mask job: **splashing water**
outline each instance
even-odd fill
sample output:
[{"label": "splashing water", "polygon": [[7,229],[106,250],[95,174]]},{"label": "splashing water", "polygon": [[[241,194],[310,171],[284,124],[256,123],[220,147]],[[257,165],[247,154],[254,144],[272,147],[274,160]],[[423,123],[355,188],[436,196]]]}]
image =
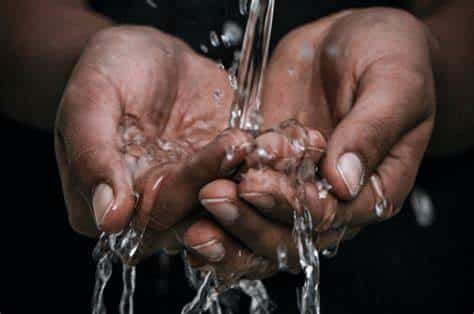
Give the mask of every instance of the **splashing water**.
[{"label": "splashing water", "polygon": [[[234,63],[229,70],[229,79],[234,91],[234,97],[230,117],[230,127],[251,131],[256,136],[260,130],[262,122],[260,111],[263,79],[268,57],[274,9],[274,0],[253,0],[250,5],[249,15],[243,42],[242,52],[234,54]],[[198,276],[190,267],[186,272],[191,283],[198,291],[196,296],[191,303],[187,304],[181,314],[200,313],[209,309],[211,313],[218,313],[222,311],[219,304],[216,279],[212,271],[207,272],[200,284],[196,285]],[[271,307],[267,291],[261,281],[243,280],[230,288],[239,288],[251,298],[250,314],[271,314]],[[231,36],[238,40],[240,36],[235,25],[227,23],[224,27],[224,32],[221,38],[225,46],[231,46]],[[219,38],[215,32],[211,32],[210,38],[212,46],[218,46],[220,42]],[[248,2],[240,0],[240,12],[246,15]],[[231,146],[227,152],[227,158],[232,158],[235,148]]]},{"label": "splashing water", "polygon": [[[236,51],[234,55],[234,63],[228,71],[231,85],[234,90],[234,96],[229,123],[231,127],[246,130],[256,136],[260,133],[263,120],[260,110],[264,73],[267,65],[274,10],[275,0],[252,0],[249,7],[248,0],[240,0],[239,4],[241,15],[249,14],[241,51]],[[305,192],[305,184],[315,180],[315,165],[309,160],[294,160],[286,172],[297,192],[294,211],[294,235],[300,259],[300,264],[305,276],[305,283],[297,300],[301,314],[319,314],[319,254],[313,238],[313,226],[307,204]],[[120,309],[120,314],[133,314],[133,295],[135,288],[135,267],[129,265],[133,259],[143,238],[147,223],[137,224],[137,220],[133,219],[129,227],[120,233],[108,236],[103,234],[94,251],[94,256],[97,260],[96,283],[93,299],[93,314],[106,314],[103,296],[104,290],[112,274],[112,261],[117,258],[123,262],[123,288]],[[217,276],[214,271],[202,272],[192,269],[184,258],[186,266],[186,275],[192,285],[197,291],[196,297],[182,309],[182,314],[193,314],[208,311],[212,314],[222,314],[218,295],[226,289],[218,286]],[[272,304],[263,283],[259,281],[240,280],[228,288],[233,289],[238,288],[251,298],[250,314],[269,314],[272,310]],[[286,136],[291,144],[304,155],[306,135],[303,127],[295,120],[283,122],[276,131]],[[224,25],[223,33],[220,37],[215,31],[209,34],[212,47],[237,45],[241,36],[234,24]],[[140,144],[143,140],[134,128],[132,135],[123,133],[130,145]],[[281,248],[277,253],[281,270],[287,268],[287,257],[286,248]],[[168,142],[160,141],[156,143],[158,150],[169,153],[175,149],[168,149]],[[320,198],[326,197],[329,188],[323,180]],[[230,147],[227,154],[232,155],[235,148]],[[219,96],[217,92],[214,96],[217,102]],[[179,156],[174,156],[172,160],[179,159]],[[136,165],[132,163],[132,168]]]},{"label": "splashing water", "polygon": [[100,257],[97,263],[96,274],[96,281],[93,294],[92,307],[92,314],[105,314],[106,312],[104,301],[103,297],[105,288],[112,274],[112,254],[107,253]]},{"label": "splashing water", "polygon": [[[234,91],[234,98],[230,116],[230,127],[250,131],[255,137],[260,133],[263,120],[261,113],[261,100],[264,74],[267,64],[275,1],[267,1],[253,0],[250,5],[249,15],[241,53],[235,56],[233,65],[229,71],[230,81]],[[319,297],[319,254],[313,238],[313,226],[311,216],[307,204],[305,189],[305,183],[314,182],[316,177],[315,171],[316,167],[312,161],[308,159],[292,161],[287,170],[287,174],[297,192],[294,211],[294,234],[300,259],[300,264],[305,276],[305,283],[297,301],[301,314],[320,314]],[[261,281],[247,281],[241,280],[237,285],[252,299],[250,313],[259,314],[270,313],[271,309],[268,295]],[[275,131],[283,134],[297,151],[303,156],[306,149],[305,144],[307,137],[305,129],[295,120],[291,120],[282,123]],[[280,269],[287,269],[287,256],[285,248],[280,247],[277,253]],[[320,197],[325,198],[331,187],[324,181],[320,181]],[[246,0],[240,0],[240,13],[247,14],[248,3]],[[203,295],[202,288],[208,284],[205,280],[200,287],[196,301]],[[227,155],[232,156],[234,148],[230,147]],[[212,273],[208,273],[205,278],[210,278]],[[183,310],[183,314],[190,313]]]},{"label": "splashing water", "polygon": [[219,296],[217,290],[218,284],[216,276],[213,271],[209,271],[206,273],[201,272],[192,268],[188,262],[186,251],[183,255],[183,259],[185,268],[185,275],[192,287],[198,291],[194,299],[189,303],[184,306],[181,312],[183,314],[198,314],[209,310],[211,314],[221,314],[222,312],[218,298]]},{"label": "splashing water", "polygon": [[236,79],[236,85],[230,118],[230,127],[251,131],[256,135],[260,130],[262,122],[262,117],[260,113],[264,73],[267,65],[275,4],[274,0],[252,0],[250,7],[249,14],[241,53],[239,57],[240,61],[238,67],[238,75]]},{"label": "splashing water", "polygon": [[133,314],[133,298],[135,289],[136,277],[136,267],[127,265],[128,264],[122,264],[122,271],[123,289],[121,298],[120,303],[120,314]]}]

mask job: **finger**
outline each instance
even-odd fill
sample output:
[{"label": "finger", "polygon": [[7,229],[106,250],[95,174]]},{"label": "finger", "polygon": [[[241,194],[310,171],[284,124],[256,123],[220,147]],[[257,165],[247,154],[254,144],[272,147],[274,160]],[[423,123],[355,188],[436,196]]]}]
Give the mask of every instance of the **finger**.
[{"label": "finger", "polygon": [[[56,138],[57,148],[63,151],[60,158],[64,159],[60,166],[62,178],[68,177],[69,184],[76,185],[77,190],[87,201],[91,205],[97,225],[102,231],[111,232],[117,232],[126,226],[131,217],[135,201],[130,173],[126,167],[116,145],[118,138],[117,130],[122,113],[119,101],[114,90],[107,81],[98,75],[89,75],[87,80],[73,77],[66,90],[58,112],[58,117],[56,125]],[[67,206],[76,206],[70,201]],[[67,193],[67,198],[72,193]],[[72,187],[67,188],[70,192]]]},{"label": "finger", "polygon": [[[366,180],[384,159],[392,147],[404,135],[433,114],[433,105],[430,101],[431,97],[425,93],[431,93],[433,89],[433,82],[423,73],[401,67],[396,60],[382,59],[368,67],[359,81],[356,100],[351,110],[337,126],[328,144],[328,151],[325,159],[322,164],[322,173],[334,188],[333,191],[339,198],[347,200],[355,198]],[[421,151],[425,149],[424,143],[418,147]]]},{"label": "finger", "polygon": [[[265,169],[255,170],[251,169],[243,176],[238,188],[239,196],[257,209],[263,215],[273,220],[278,221],[290,226],[293,224],[293,212],[295,208],[295,201],[296,194],[294,186],[289,181],[288,176],[270,169]],[[344,208],[337,206],[337,199],[332,196],[329,192],[330,188],[324,181],[315,181],[306,182],[304,187],[307,205],[312,217],[315,230],[320,232],[327,230],[332,227],[337,228],[350,220],[350,212]]]},{"label": "finger", "polygon": [[412,188],[416,178],[417,170],[421,161],[424,152],[424,148],[427,144],[425,138],[428,137],[432,127],[432,120],[430,119],[406,135],[402,139],[393,149],[374,174],[369,178],[369,182],[362,190],[359,196],[353,201],[340,204],[346,207],[352,212],[352,217],[350,225],[355,226],[368,224],[385,220],[398,213]]},{"label": "finger", "polygon": [[201,191],[199,196],[202,204],[207,210],[227,230],[253,252],[272,261],[277,261],[277,248],[282,245],[288,248],[290,253],[288,256],[289,265],[297,265],[297,256],[293,240],[291,229],[270,221],[262,216],[239,198],[236,184],[228,180],[217,180],[204,187]]},{"label": "finger", "polygon": [[[209,144],[180,164],[166,167],[158,167],[150,172],[145,187],[144,201],[141,210],[150,215],[149,226],[157,230],[166,230],[186,216],[199,204],[198,195],[200,189],[206,184],[218,178],[227,176],[244,161],[247,154],[253,146],[253,138],[248,134],[240,130],[235,129],[225,131]],[[232,147],[232,154],[227,153]]]},{"label": "finger", "polygon": [[72,180],[66,159],[66,155],[63,143],[59,141],[57,136],[55,136],[55,149],[56,155],[64,198],[66,202],[66,207],[68,211],[68,219],[71,226],[76,232],[89,237],[99,237],[99,232],[93,216],[93,212],[85,198],[83,198]]},{"label": "finger", "polygon": [[184,234],[184,242],[190,253],[190,259],[191,265],[195,268],[201,268],[208,265],[214,268],[220,281],[224,283],[234,283],[244,276],[249,279],[254,278],[262,279],[276,272],[276,266],[264,258],[256,256],[225,234],[224,231],[211,221],[207,219],[202,219],[193,224]]}]

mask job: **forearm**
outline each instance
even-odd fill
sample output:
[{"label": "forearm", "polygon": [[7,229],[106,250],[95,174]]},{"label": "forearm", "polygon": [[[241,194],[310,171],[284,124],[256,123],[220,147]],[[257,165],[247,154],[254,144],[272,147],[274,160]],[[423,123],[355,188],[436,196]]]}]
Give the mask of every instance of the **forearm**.
[{"label": "forearm", "polygon": [[437,100],[437,117],[434,132],[429,149],[432,154],[451,154],[465,151],[474,146],[474,18],[474,2],[470,0],[445,1],[444,5],[434,9],[429,15],[423,18],[430,31],[434,36],[437,43],[433,50],[433,66],[436,80]]},{"label": "forearm", "polygon": [[50,0],[38,2],[29,0],[1,1],[0,6],[0,42],[5,43],[0,52],[0,107],[2,112],[19,121],[45,129],[52,130],[54,123],[56,109],[66,82],[86,42],[97,32],[112,25],[111,21],[90,11],[81,0]]}]

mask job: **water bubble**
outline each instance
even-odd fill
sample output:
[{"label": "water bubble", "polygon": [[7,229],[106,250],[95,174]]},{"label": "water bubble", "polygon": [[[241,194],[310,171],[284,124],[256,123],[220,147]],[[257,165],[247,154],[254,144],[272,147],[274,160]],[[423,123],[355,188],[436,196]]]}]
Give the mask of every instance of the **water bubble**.
[{"label": "water bubble", "polygon": [[212,46],[215,47],[219,47],[220,45],[220,40],[218,35],[215,31],[211,31],[210,34],[210,41]]},{"label": "water bubble", "polygon": [[337,244],[336,244],[324,250],[323,251],[322,253],[324,257],[328,258],[332,258],[336,256],[338,252],[339,245]]},{"label": "water bubble", "polygon": [[280,244],[277,249],[277,255],[278,265],[278,269],[281,271],[287,271],[288,269],[288,253],[286,245],[282,244]]},{"label": "water bubble", "polygon": [[427,192],[419,187],[415,187],[411,195],[410,200],[411,206],[414,212],[417,223],[422,227],[428,227],[432,225],[435,220],[435,209],[432,201],[430,197]]},{"label": "water bubble", "polygon": [[157,4],[153,1],[155,0],[146,0],[146,3],[151,7],[156,9],[157,8]]},{"label": "water bubble", "polygon": [[224,94],[222,90],[218,89],[214,91],[213,96],[215,101],[220,104],[223,96]]},{"label": "water bubble", "polygon": [[206,55],[209,51],[209,50],[207,46],[203,44],[201,44],[200,47],[201,52],[205,53]]},{"label": "water bubble", "polygon": [[374,209],[376,216],[380,218],[384,218],[388,216],[390,214],[389,211],[390,210],[388,202],[384,194],[381,181],[378,175],[374,174],[375,175],[372,175],[370,179],[372,187],[376,197],[375,206],[374,204]]},{"label": "water bubble", "polygon": [[288,74],[291,76],[295,76],[296,72],[296,70],[292,67],[291,66],[288,70]]},{"label": "water bubble", "polygon": [[236,22],[230,21],[228,21],[224,23],[221,38],[221,40],[225,47],[237,46],[241,43],[243,36],[243,32],[241,27]]},{"label": "water bubble", "polygon": [[319,194],[319,199],[325,199],[328,197],[329,193],[329,192],[332,188],[332,187],[326,179],[322,179],[317,182],[317,186]]},{"label": "water bubble", "polygon": [[247,15],[248,13],[248,0],[239,0],[239,10],[241,15]]},{"label": "water bubble", "polygon": [[264,160],[269,160],[271,158],[269,153],[262,147],[258,147],[256,150],[257,155],[259,159]]},{"label": "water bubble", "polygon": [[229,145],[226,149],[226,160],[231,161],[233,160],[235,156],[235,152],[236,148],[234,145]]}]

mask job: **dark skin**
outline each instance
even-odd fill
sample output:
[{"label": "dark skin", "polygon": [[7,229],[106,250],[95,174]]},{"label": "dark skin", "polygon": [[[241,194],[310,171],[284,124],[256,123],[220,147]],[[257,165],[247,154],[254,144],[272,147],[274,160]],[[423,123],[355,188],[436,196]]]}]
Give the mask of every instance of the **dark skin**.
[{"label": "dark skin", "polygon": [[[140,217],[153,217],[146,247],[151,250],[159,248],[180,249],[183,244],[194,252],[196,266],[210,263],[225,275],[228,269],[249,277],[264,277],[275,271],[275,248],[282,239],[289,239],[292,190],[286,188],[280,169],[271,162],[265,172],[250,169],[246,178],[237,185],[220,166],[229,143],[248,147],[254,140],[235,130],[213,140],[226,126],[225,109],[218,118],[208,105],[215,89],[229,90],[224,76],[211,61],[200,57],[175,38],[151,29],[129,27],[113,28],[110,21],[89,11],[80,2],[65,1],[45,1],[39,9],[30,1],[0,4],[0,12],[6,12],[2,28],[9,31],[1,34],[8,48],[0,52],[4,78],[1,82],[3,112],[21,121],[52,130],[57,104],[67,80],[83,49],[87,47],[65,91],[56,126],[57,155],[71,223],[78,232],[93,236],[100,230],[111,232],[122,229],[132,216],[134,204],[133,189],[141,194]],[[373,175],[389,201],[389,218],[401,204],[413,183],[419,163],[428,144],[432,127],[436,125],[429,149],[435,153],[457,153],[472,147],[472,136],[474,123],[472,83],[474,44],[471,34],[473,3],[468,0],[451,1],[419,20],[401,11],[377,8],[338,14],[313,23],[293,32],[283,39],[270,61],[264,93],[264,112],[266,128],[289,118],[296,118],[314,135],[309,146],[327,149],[327,154],[311,156],[334,189],[328,200],[313,199],[312,215],[322,238],[320,246],[330,245],[334,236],[330,228],[338,218],[356,231],[366,224],[381,221],[373,214],[374,198]],[[111,143],[118,138],[117,127],[129,114],[136,119],[147,140],[165,133],[170,140],[185,136],[198,137],[197,144],[184,156],[173,166],[151,164],[128,173],[124,166],[127,154]],[[283,140],[277,133],[257,140],[260,144],[274,149],[274,159],[289,157]],[[191,111],[191,121],[205,121],[212,125],[211,132],[202,132],[197,128],[181,125],[180,113],[191,110],[189,98],[199,105],[199,110]],[[338,162],[344,153],[354,153],[361,165],[349,158],[362,175],[342,175]],[[217,215],[215,200],[236,205],[238,215],[230,224]],[[158,58],[143,58],[155,45],[158,56],[167,50],[176,64],[187,64],[184,68],[169,68]],[[123,62],[114,64],[115,53],[107,53],[127,38],[148,46],[126,45]],[[209,74],[198,90],[206,91],[201,94],[185,94],[195,86],[189,83],[194,73],[204,71]],[[244,239],[250,228],[254,231],[274,230],[253,243]],[[150,73],[139,69],[154,69],[160,74],[151,89],[135,82],[148,82]],[[251,163],[252,150],[244,149],[228,167],[246,160]],[[195,217],[193,213],[199,212],[199,200],[216,219]],[[177,98],[166,94],[180,86],[189,86]],[[194,185],[184,179],[195,173],[205,168]],[[210,252],[206,243],[220,244],[225,250]],[[228,109],[231,94],[224,92],[223,106]],[[146,122],[147,112],[157,112],[156,120]],[[167,179],[160,184],[159,193],[153,188],[163,175]],[[172,118],[162,122],[163,111],[169,113]],[[277,182],[269,187],[258,183],[262,181]],[[178,199],[172,195],[180,195],[180,201],[168,206],[170,201]],[[18,23],[26,12],[28,23]],[[43,46],[34,45],[36,38],[42,39]],[[20,20],[15,18],[15,12],[23,12]],[[436,101],[439,111],[434,125]],[[209,254],[199,254],[196,246]],[[86,204],[96,205],[92,212]],[[174,231],[181,235],[177,240]]]}]

